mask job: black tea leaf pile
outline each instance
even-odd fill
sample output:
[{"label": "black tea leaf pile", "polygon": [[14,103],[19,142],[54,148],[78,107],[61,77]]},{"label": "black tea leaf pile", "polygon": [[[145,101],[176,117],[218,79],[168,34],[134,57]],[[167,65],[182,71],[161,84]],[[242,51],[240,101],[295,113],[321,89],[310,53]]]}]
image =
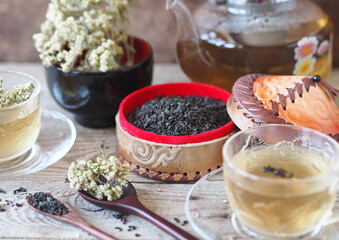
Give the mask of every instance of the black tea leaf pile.
[{"label": "black tea leaf pile", "polygon": [[135,109],[132,113],[127,116],[128,121],[135,126],[143,130],[161,135],[176,136],[192,135],[202,133],[216,129],[231,121],[226,109],[226,103],[219,100],[208,97],[201,97],[193,95],[184,97],[180,96],[172,96],[164,97],[160,96],[145,103],[141,106]]},{"label": "black tea leaf pile", "polygon": [[65,204],[60,201],[59,200],[54,198],[49,194],[41,192],[37,192],[39,193],[35,193],[32,197],[32,206],[37,209],[50,214],[54,215],[58,215],[60,216],[68,213],[69,209],[65,206]]}]

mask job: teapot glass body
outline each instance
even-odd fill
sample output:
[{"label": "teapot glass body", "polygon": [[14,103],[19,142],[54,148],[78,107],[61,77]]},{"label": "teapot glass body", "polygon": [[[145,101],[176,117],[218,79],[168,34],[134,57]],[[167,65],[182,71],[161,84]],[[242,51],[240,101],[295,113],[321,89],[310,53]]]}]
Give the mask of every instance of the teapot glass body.
[{"label": "teapot glass body", "polygon": [[167,7],[175,13],[178,22],[177,55],[181,68],[192,81],[208,83],[231,91],[234,81],[241,76],[251,73],[260,73],[278,75],[320,75],[325,80],[329,78],[332,62],[332,37],[333,27],[328,15],[313,3],[307,0],[211,0],[204,3],[191,15],[181,0],[167,0]]}]

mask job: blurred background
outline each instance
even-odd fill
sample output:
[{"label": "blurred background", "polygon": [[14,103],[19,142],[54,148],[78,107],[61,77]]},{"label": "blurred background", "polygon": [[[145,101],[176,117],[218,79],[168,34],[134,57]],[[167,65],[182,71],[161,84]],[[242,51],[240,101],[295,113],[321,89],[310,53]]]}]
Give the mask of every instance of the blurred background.
[{"label": "blurred background", "polygon": [[[0,0],[0,62],[40,62],[38,55],[33,45],[32,35],[40,31],[40,24],[44,21],[46,11],[49,1],[47,0]],[[166,11],[165,6],[165,0],[134,0],[133,7],[131,12],[132,22],[129,32],[147,40],[152,44],[155,54],[155,62],[175,62],[175,51],[176,25],[174,17],[171,12]],[[339,15],[336,10],[339,9],[339,0],[312,0],[323,8],[331,17],[335,27],[334,34],[334,47],[333,51],[334,57],[334,66],[339,67]],[[202,3],[208,0],[184,0],[192,11]]]}]

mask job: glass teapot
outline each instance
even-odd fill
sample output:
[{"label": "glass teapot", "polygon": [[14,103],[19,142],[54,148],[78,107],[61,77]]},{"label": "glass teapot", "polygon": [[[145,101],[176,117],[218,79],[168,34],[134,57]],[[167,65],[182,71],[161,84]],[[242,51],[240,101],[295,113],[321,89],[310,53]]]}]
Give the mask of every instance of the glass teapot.
[{"label": "glass teapot", "polygon": [[203,3],[192,15],[182,0],[167,0],[166,5],[167,9],[173,11],[176,17],[178,26],[177,35],[177,57],[183,71],[192,81],[212,84],[231,91],[234,81],[241,76],[251,73],[261,73],[279,75],[312,75],[319,74],[324,80],[328,79],[331,70],[332,60],[332,36],[333,28],[328,16],[315,4],[308,0],[210,0]]}]

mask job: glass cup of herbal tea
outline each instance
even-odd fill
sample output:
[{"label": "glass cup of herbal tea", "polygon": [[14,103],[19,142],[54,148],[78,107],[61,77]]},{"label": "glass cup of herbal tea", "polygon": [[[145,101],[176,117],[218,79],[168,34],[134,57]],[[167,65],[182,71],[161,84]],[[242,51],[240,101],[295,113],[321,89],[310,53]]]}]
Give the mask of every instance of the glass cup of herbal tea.
[{"label": "glass cup of herbal tea", "polygon": [[0,71],[0,162],[11,160],[17,158],[26,153],[32,148],[38,137],[40,129],[40,123],[41,115],[39,99],[40,91],[41,87],[39,82],[31,76],[23,73],[12,71]]},{"label": "glass cup of herbal tea", "polygon": [[339,144],[331,137],[315,130],[291,125],[265,125],[241,131],[232,136],[223,147],[223,168],[225,184],[231,207],[234,213],[232,217],[232,225],[237,232],[243,235],[257,239],[308,239],[316,235],[323,226],[338,220],[338,216],[332,216],[331,211],[335,204],[337,187],[339,175]]}]

